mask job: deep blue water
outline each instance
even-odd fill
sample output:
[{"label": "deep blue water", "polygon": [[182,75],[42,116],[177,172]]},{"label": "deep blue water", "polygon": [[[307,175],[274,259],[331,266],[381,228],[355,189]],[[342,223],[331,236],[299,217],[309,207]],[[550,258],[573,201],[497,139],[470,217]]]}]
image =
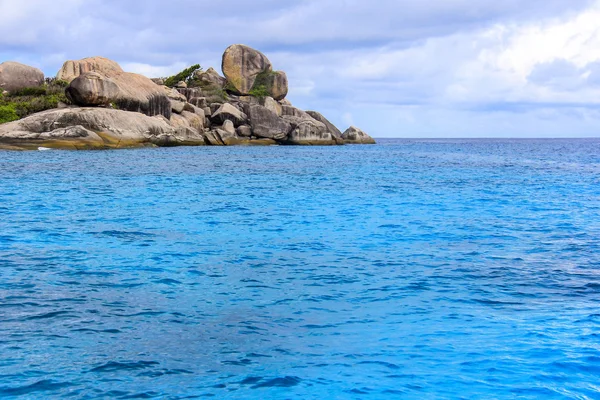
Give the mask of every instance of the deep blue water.
[{"label": "deep blue water", "polygon": [[0,152],[0,397],[94,399],[99,398],[340,399],[515,398],[600,399],[600,140],[382,140],[378,146],[309,147],[212,147],[83,152]]}]

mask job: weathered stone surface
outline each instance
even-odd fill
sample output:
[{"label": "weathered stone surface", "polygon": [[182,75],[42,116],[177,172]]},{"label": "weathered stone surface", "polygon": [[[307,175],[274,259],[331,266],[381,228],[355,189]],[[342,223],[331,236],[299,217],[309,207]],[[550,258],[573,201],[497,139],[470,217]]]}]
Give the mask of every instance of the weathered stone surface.
[{"label": "weathered stone surface", "polygon": [[261,103],[261,99],[257,98],[259,97],[249,96],[239,96],[238,100],[243,104],[241,105],[247,104],[251,104],[262,105]]},{"label": "weathered stone surface", "polygon": [[323,122],[318,121],[305,112],[297,108],[290,106],[282,106],[283,113],[282,119],[288,122],[293,127],[287,139],[287,144],[306,145],[328,145],[343,144],[340,138],[338,141]]},{"label": "weathered stone surface", "polygon": [[231,133],[223,130],[224,129],[216,128],[218,129],[214,130],[215,135],[218,135],[220,139],[223,143],[225,145],[233,145],[238,144],[239,140],[235,133]]},{"label": "weathered stone surface", "polygon": [[345,143],[352,144],[376,144],[375,140],[370,136],[363,131],[358,128],[351,126],[342,135],[343,140],[344,138]]},{"label": "weathered stone surface", "polygon": [[188,88],[188,87],[187,83],[183,81],[179,81],[175,86],[177,88],[184,88],[182,89]]},{"label": "weathered stone surface", "polygon": [[289,100],[285,99],[281,100],[279,100],[279,103],[283,106],[292,106],[292,104]]},{"label": "weathered stone surface", "polygon": [[248,138],[252,136],[252,129],[250,126],[246,125],[241,125],[243,126],[239,126],[236,130],[237,135],[240,137],[248,137]]},{"label": "weathered stone surface", "polygon": [[265,86],[267,90],[275,100],[283,100],[287,96],[288,92],[288,82],[287,75],[282,71],[275,71],[268,74],[266,80]]},{"label": "weathered stone surface", "polygon": [[287,116],[300,118],[305,119],[312,119],[312,118],[309,114],[304,111],[292,106],[284,106],[286,105],[282,106],[282,116]]},{"label": "weathered stone surface", "polygon": [[228,120],[225,120],[221,128],[224,131],[230,134],[230,135],[234,135],[236,134],[236,130],[232,121]]},{"label": "weathered stone surface", "polygon": [[204,120],[205,120],[206,116],[204,110],[195,106],[191,105],[192,104],[187,103],[191,108],[191,110],[186,110],[194,113],[200,117]]},{"label": "weathered stone surface", "polygon": [[242,112],[237,108],[231,104],[226,103],[222,105],[212,114],[211,119],[214,121],[224,122],[228,120],[233,122],[236,127],[241,125],[245,123],[248,119],[247,115]]},{"label": "weathered stone surface", "polygon": [[166,95],[169,99],[178,101],[182,102],[186,102],[187,98],[184,94],[180,93],[177,89],[168,87],[163,85],[162,87]]},{"label": "weathered stone surface", "polygon": [[313,111],[306,111],[306,113],[314,119],[326,125],[328,131],[333,135],[339,138],[341,138],[343,133],[321,114],[319,112]]},{"label": "weathered stone surface", "polygon": [[204,108],[208,106],[208,105],[207,101],[205,97],[193,97],[188,100],[190,104],[200,108]]},{"label": "weathered stone surface", "polygon": [[[288,136],[287,140],[288,144],[307,145],[334,145],[338,143],[327,130],[325,125],[313,119],[303,119],[294,124],[294,127]],[[291,118],[297,118],[296,116]]]},{"label": "weathered stone surface", "polygon": [[209,107],[210,107],[211,112],[210,113],[211,116],[219,110],[223,103],[211,103]]},{"label": "weathered stone surface", "polygon": [[186,103],[179,101],[175,100],[171,100],[171,107],[173,112],[179,114],[180,114],[184,111],[185,105]]},{"label": "weathered stone surface", "polygon": [[256,50],[244,45],[238,44],[229,47],[225,50],[222,60],[222,70],[226,78],[230,85],[229,89],[236,94],[243,95],[249,93],[253,86],[256,78],[260,73],[272,71],[272,65],[265,55]]},{"label": "weathered stone surface", "polygon": [[175,90],[182,95],[189,101],[191,99],[195,97],[205,97],[205,95],[202,89],[193,87],[195,88],[177,88],[173,89]]},{"label": "weathered stone surface", "polygon": [[36,68],[19,63],[10,61],[0,64],[0,93],[5,91],[9,92],[13,92],[24,88],[40,86],[44,83],[44,75],[42,71]]},{"label": "weathered stone surface", "polygon": [[162,87],[157,85],[147,78],[141,75],[130,73],[114,73],[109,76],[105,73],[95,72],[87,72],[74,79],[66,90],[66,94],[77,105],[85,107],[111,104],[115,107],[122,110],[140,112],[149,116],[160,115],[170,118],[172,108],[170,100]]},{"label": "weathered stone surface", "polygon": [[223,88],[227,80],[223,77],[221,77],[215,69],[211,67],[206,71],[196,71],[195,76],[196,79],[199,83],[201,87],[214,86],[214,87]]},{"label": "weathered stone surface", "polygon": [[282,116],[283,112],[282,106],[276,101],[271,97],[267,97],[261,100],[262,105],[268,109],[274,112],[279,116]]},{"label": "weathered stone surface", "polygon": [[89,106],[107,106],[119,96],[120,88],[113,80],[102,75],[96,72],[87,72],[84,77],[73,80],[68,90],[67,94],[75,104]]},{"label": "weathered stone surface", "polygon": [[192,131],[200,136],[204,136],[202,134],[204,130],[204,119],[196,114],[185,111],[183,111],[182,114],[172,114],[170,121],[171,125],[175,127],[182,128],[191,129]]},{"label": "weathered stone surface", "polygon": [[276,113],[263,106],[250,104],[247,107],[252,128],[254,135],[258,137],[279,140],[286,138],[292,127],[289,123],[278,117]]},{"label": "weathered stone surface", "polygon": [[217,146],[223,146],[224,144],[222,140],[220,135],[218,134],[216,130],[207,130],[206,132],[205,130],[205,135],[207,144]]},{"label": "weathered stone surface", "polygon": [[196,107],[189,103],[185,102],[184,105],[184,111],[189,111],[187,112],[195,113],[197,107]]},{"label": "weathered stone surface", "polygon": [[192,129],[178,126],[161,116],[150,117],[143,114],[105,108],[67,108],[51,110],[35,114],[17,121],[0,125],[0,148],[11,148],[34,149],[40,147],[78,149],[137,147],[151,145],[165,146],[180,145],[200,145],[204,143],[204,137]]},{"label": "weathered stone surface", "polygon": [[57,79],[70,82],[82,74],[89,72],[98,72],[106,74],[122,73],[124,72],[117,62],[103,57],[90,57],[79,60],[70,60],[65,62],[57,74]]},{"label": "weathered stone surface", "polygon": [[164,86],[164,80],[161,78],[151,78],[152,81],[156,84],[160,86]]}]

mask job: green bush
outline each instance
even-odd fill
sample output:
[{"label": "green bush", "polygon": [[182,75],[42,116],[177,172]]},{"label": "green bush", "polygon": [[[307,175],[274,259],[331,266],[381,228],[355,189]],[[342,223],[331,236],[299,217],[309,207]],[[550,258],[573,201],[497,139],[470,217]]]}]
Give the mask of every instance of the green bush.
[{"label": "green bush", "polygon": [[271,87],[274,73],[270,71],[265,71],[260,73],[256,76],[255,81],[252,88],[249,92],[250,95],[255,97],[262,98],[267,97],[272,95],[268,89],[268,87]]},{"label": "green bush", "polygon": [[199,64],[194,65],[185,69],[177,74],[166,79],[165,78],[164,84],[169,87],[173,87],[182,80],[189,86],[193,84],[194,80],[194,72],[203,70]]},{"label": "green bush", "polygon": [[12,97],[25,96],[42,96],[46,94],[47,89],[45,85],[41,86],[35,87],[29,87],[18,90],[10,93],[11,98]]},{"label": "green bush", "polygon": [[19,117],[13,105],[0,105],[0,124],[17,120],[19,119]]},{"label": "green bush", "polygon": [[252,89],[249,92],[250,95],[259,98],[264,98],[272,95],[264,85],[254,85]]},{"label": "green bush", "polygon": [[25,88],[6,95],[0,94],[0,123],[10,122],[38,112],[56,108],[60,102],[70,105],[70,102],[65,94],[65,82],[54,79],[48,79],[45,84],[39,87]]}]

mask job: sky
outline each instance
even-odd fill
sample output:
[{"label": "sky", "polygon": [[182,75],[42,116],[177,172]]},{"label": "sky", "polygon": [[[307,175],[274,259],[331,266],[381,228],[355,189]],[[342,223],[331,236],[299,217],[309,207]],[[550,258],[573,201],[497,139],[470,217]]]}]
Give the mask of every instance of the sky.
[{"label": "sky", "polygon": [[149,77],[168,76],[196,63],[220,70],[221,55],[227,46],[240,42],[266,53],[276,69],[287,72],[290,86],[288,98],[298,108],[320,111],[342,130],[353,124],[375,137],[429,138],[434,137],[600,137],[600,0],[331,0],[211,0],[0,0],[0,61],[17,61],[38,67],[48,76],[54,76],[65,60],[102,55],[119,62],[126,71],[140,73]]}]

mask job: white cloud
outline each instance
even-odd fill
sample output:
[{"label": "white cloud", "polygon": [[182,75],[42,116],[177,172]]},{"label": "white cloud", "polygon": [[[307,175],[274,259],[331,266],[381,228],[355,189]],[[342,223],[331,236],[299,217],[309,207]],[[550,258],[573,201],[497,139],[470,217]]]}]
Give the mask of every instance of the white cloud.
[{"label": "white cloud", "polygon": [[147,64],[141,63],[126,63],[121,65],[124,71],[136,73],[152,78],[159,77],[166,77],[171,76],[181,71],[190,65],[185,64],[186,63],[178,62],[168,66],[155,66]]},{"label": "white cloud", "polygon": [[287,72],[290,83],[290,100],[300,107],[320,110],[342,128],[353,122],[376,136],[400,134],[410,136],[527,134],[532,131],[556,135],[561,128],[577,128],[577,134],[589,134],[600,125],[598,113],[593,110],[600,97],[600,0],[507,0],[501,1],[443,0],[381,0],[376,5],[357,0],[304,0],[295,2],[226,0],[215,3],[180,0],[168,4],[164,1],[78,0],[0,0],[0,58],[13,59],[41,67],[50,75],[55,74],[64,60],[100,55],[115,59],[127,70],[153,77],[170,75],[194,63],[201,63],[204,68],[219,67],[221,52],[231,43],[242,42],[264,51],[278,68]]}]

